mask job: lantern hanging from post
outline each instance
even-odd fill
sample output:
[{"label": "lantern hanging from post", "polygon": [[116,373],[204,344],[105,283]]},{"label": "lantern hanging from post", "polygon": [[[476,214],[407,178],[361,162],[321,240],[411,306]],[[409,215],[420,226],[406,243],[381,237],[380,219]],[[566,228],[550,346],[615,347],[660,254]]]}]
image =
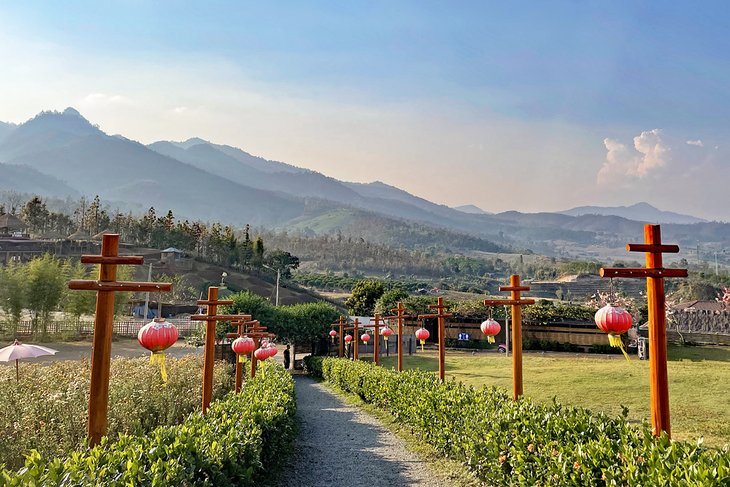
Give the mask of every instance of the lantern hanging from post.
[{"label": "lantern hanging from post", "polygon": [[627,312],[624,308],[613,306],[610,303],[597,311],[594,318],[598,328],[608,334],[609,342],[612,347],[616,347],[620,349],[628,361],[629,357],[624,348],[621,335],[625,333],[631,328],[633,321],[631,314]]},{"label": "lantern hanging from post", "polygon": [[371,338],[371,336],[366,332],[367,333],[363,333],[360,338],[365,345],[367,345]]},{"label": "lantern hanging from post", "polygon": [[329,332],[329,337],[330,335],[333,345],[335,341],[335,339],[336,335],[337,337],[337,333],[334,329]]},{"label": "lantern hanging from post", "polygon": [[257,360],[262,361],[267,360],[265,359],[269,358],[268,350],[263,346],[255,350],[254,355]]},{"label": "lantern hanging from post", "polygon": [[164,351],[175,343],[178,338],[178,329],[171,323],[162,318],[158,318],[147,324],[140,329],[138,333],[138,341],[141,346],[151,351],[150,363],[159,363],[162,380],[166,383],[168,378],[165,363],[165,356]]},{"label": "lantern hanging from post", "polygon": [[345,342],[348,344],[350,344],[353,339],[353,338],[350,334],[346,334],[344,338]]},{"label": "lantern hanging from post", "polygon": [[233,341],[231,345],[233,351],[237,354],[239,363],[245,361],[245,356],[255,350],[255,343],[253,339],[247,336],[243,336],[245,337],[240,337]]},{"label": "lantern hanging from post", "polygon": [[415,334],[416,338],[419,340],[423,351],[425,342],[430,336],[430,333],[424,328],[422,327],[416,331]]},{"label": "lantern hanging from post", "polygon": [[387,343],[388,340],[388,337],[392,335],[393,331],[388,327],[386,326],[382,331],[381,333],[384,338],[384,339]]},{"label": "lantern hanging from post", "polygon": [[499,323],[491,318],[489,318],[481,323],[480,327],[483,334],[487,335],[487,341],[491,344],[495,343],[494,337],[501,332],[501,327]]}]

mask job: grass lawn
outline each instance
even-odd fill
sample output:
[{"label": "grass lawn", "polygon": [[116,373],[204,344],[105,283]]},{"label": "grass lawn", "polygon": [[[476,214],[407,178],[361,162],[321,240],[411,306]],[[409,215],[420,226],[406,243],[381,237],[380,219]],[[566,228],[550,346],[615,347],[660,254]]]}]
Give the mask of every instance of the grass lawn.
[{"label": "grass lawn", "polygon": [[[622,405],[629,408],[629,419],[637,421],[650,420],[649,401],[649,363],[634,358],[628,363],[622,356],[525,352],[523,366],[524,394],[540,402],[551,402],[554,396],[560,403],[580,406],[614,415],[620,415]],[[730,348],[712,347],[670,347],[668,369],[670,384],[671,421],[673,438],[694,441],[703,436],[706,445],[716,447],[730,442]],[[511,390],[511,358],[492,352],[471,353],[446,351],[447,376],[474,386],[491,385]],[[431,371],[438,371],[437,352],[428,351],[411,356],[404,356],[404,368],[418,368]],[[396,367],[395,354],[382,360],[383,366]]]}]

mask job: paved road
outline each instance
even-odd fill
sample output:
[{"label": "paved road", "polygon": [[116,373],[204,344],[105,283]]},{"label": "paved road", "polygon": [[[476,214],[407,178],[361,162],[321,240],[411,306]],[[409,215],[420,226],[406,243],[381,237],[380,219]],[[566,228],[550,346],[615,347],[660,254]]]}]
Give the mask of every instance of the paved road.
[{"label": "paved road", "polygon": [[408,486],[444,487],[453,485],[434,477],[424,461],[406,450],[405,443],[386,429],[374,418],[355,407],[349,406],[321,384],[305,376],[296,376],[297,403],[300,432],[294,455],[282,473],[279,485],[283,487],[306,486],[345,486],[349,487]]}]

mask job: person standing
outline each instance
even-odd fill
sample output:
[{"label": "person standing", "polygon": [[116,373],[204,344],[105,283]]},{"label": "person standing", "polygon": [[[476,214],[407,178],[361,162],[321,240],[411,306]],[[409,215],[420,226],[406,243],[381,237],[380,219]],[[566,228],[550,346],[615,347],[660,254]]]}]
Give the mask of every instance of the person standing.
[{"label": "person standing", "polygon": [[286,345],[286,347],[283,353],[284,368],[288,370],[290,366],[290,345]]}]

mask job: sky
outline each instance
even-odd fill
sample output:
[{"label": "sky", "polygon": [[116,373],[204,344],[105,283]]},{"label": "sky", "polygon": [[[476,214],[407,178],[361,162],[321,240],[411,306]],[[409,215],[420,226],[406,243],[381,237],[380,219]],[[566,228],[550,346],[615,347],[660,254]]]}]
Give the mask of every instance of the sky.
[{"label": "sky", "polygon": [[119,133],[144,143],[197,137],[242,148],[252,154],[309,168],[346,181],[383,181],[430,200],[451,206],[474,204],[487,211],[556,211],[582,205],[628,205],[644,200],[660,208],[730,222],[730,2],[571,1],[308,1],[225,1],[189,2],[110,1],[49,1],[3,2],[0,6],[0,120],[19,124],[41,111],[72,106],[110,135]]}]

